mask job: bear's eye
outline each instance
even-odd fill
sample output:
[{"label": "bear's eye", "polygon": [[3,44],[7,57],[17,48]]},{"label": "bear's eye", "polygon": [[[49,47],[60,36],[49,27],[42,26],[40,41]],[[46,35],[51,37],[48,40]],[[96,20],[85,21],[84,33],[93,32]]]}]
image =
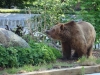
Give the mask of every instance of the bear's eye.
[{"label": "bear's eye", "polygon": [[55,30],[56,29],[52,29],[53,33]]},{"label": "bear's eye", "polygon": [[68,30],[68,28],[64,28],[64,30]]}]

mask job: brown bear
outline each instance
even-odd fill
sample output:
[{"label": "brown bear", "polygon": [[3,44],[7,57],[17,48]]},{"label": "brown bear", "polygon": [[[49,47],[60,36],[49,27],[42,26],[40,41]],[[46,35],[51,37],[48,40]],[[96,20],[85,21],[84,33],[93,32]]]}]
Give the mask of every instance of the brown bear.
[{"label": "brown bear", "polygon": [[61,41],[62,47],[63,58],[66,59],[70,59],[71,57],[71,51],[72,49],[75,50],[74,55],[73,53],[73,57],[77,57],[78,58],[83,56],[83,55],[87,57],[89,57],[92,53],[92,48],[95,40],[96,34],[94,27],[89,23],[84,21],[77,22],[73,21],[71,21],[67,23],[60,23],[56,25],[49,30],[46,31],[46,34],[50,37],[54,39],[59,40]]}]

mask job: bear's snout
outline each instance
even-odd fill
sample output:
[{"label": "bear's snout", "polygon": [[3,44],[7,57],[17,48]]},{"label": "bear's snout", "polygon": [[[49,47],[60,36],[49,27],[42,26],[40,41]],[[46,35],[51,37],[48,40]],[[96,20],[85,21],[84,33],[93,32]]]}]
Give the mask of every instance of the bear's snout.
[{"label": "bear's snout", "polygon": [[49,33],[48,29],[47,31],[45,31],[46,34],[50,34]]}]

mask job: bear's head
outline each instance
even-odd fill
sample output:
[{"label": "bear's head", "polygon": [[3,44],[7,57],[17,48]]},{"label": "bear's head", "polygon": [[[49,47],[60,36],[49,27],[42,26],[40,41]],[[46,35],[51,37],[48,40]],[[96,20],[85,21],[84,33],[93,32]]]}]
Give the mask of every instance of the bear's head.
[{"label": "bear's head", "polygon": [[71,21],[67,23],[60,23],[54,26],[49,30],[46,31],[46,34],[50,37],[54,39],[60,40],[63,41],[67,40],[71,38],[71,34],[75,33],[73,31],[74,26],[75,28],[76,23],[73,21]]}]

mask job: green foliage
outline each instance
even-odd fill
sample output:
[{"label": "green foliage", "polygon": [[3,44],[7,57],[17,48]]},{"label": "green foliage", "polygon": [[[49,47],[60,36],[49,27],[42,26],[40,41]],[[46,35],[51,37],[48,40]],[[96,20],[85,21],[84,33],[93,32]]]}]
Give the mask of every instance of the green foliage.
[{"label": "green foliage", "polygon": [[30,44],[31,48],[25,48],[15,47],[11,47],[7,48],[0,46],[0,66],[3,67],[18,67],[22,66],[26,64],[37,65],[44,63],[48,63],[53,62],[59,57],[61,56],[61,53],[57,50],[51,47],[49,47],[43,43],[38,43],[31,41]]},{"label": "green foliage", "polygon": [[78,62],[82,63],[87,60],[87,57],[85,56],[81,56],[83,57],[79,58]]},{"label": "green foliage", "polygon": [[[9,63],[7,61],[8,57],[7,59],[8,55],[8,51],[7,53],[5,48],[0,46],[0,66],[4,66]],[[3,55],[3,53],[4,53],[4,54]],[[5,53],[6,53],[6,54],[5,55]],[[4,61],[4,59],[5,59],[5,60]]]},{"label": "green foliage", "polygon": [[96,63],[99,64],[100,64],[100,58],[97,58]]},{"label": "green foliage", "polygon": [[23,66],[25,64],[33,64],[34,62],[32,52],[33,52],[32,49],[28,48],[16,48],[18,52],[17,51],[18,55],[17,57],[19,64],[19,66]]},{"label": "green foliage", "polygon": [[82,66],[81,73],[83,75],[85,75],[85,70],[84,66]]},{"label": "green foliage", "polygon": [[[49,28],[51,26],[59,22],[62,22],[62,18],[64,14],[74,13],[74,11],[73,11],[71,6],[73,5],[71,5],[72,4],[75,2],[72,3],[73,2],[71,1],[67,1],[61,2],[61,0],[53,0],[55,1],[49,0],[38,0],[33,3],[33,8],[31,5],[30,9],[33,10],[35,8],[36,11],[37,9],[38,13],[40,13],[42,16],[42,21],[44,22],[43,25],[47,25],[45,27]],[[70,2],[71,4],[70,5],[70,7],[69,4]]]},{"label": "green foliage", "polygon": [[44,44],[45,43],[38,43],[40,44],[32,42],[31,41],[30,45],[32,48],[33,50],[34,48],[33,57],[35,58],[34,61],[35,66],[36,65],[47,62],[48,63],[51,61],[55,61],[55,59],[60,57],[61,55],[61,53],[57,50]]},{"label": "green foliage", "polygon": [[9,8],[10,10],[11,6],[23,7],[23,5],[29,3],[29,1],[31,2],[32,1],[32,2],[36,0],[10,0],[9,1],[7,0],[0,0],[0,7],[5,8]]},{"label": "green foliage", "polygon": [[12,47],[8,48],[5,48],[0,46],[0,66],[7,67],[17,66],[18,65],[17,56],[17,50]]}]

